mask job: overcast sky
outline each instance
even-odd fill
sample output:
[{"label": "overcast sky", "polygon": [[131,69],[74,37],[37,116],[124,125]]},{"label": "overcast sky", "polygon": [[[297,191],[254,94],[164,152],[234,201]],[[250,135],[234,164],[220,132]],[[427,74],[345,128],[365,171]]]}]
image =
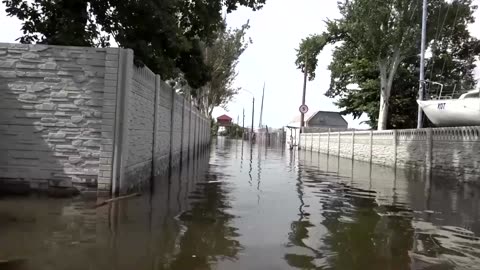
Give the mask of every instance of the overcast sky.
[{"label": "overcast sky", "polygon": [[[302,0],[294,2],[285,0],[269,0],[262,10],[255,12],[243,9],[231,14],[227,18],[229,25],[233,27],[239,27],[249,18],[251,27],[248,33],[253,40],[253,44],[248,48],[242,56],[238,67],[239,74],[236,82],[239,86],[251,90],[260,101],[263,82],[266,81],[266,88],[263,123],[276,128],[285,125],[298,114],[298,108],[301,103],[303,80],[303,75],[294,65],[296,54],[295,50],[302,38],[315,33],[322,33],[325,29],[324,20],[328,18],[332,19],[340,17],[337,7],[337,0]],[[330,73],[327,68],[332,58],[331,54],[334,46],[327,46],[319,56],[315,80],[307,83],[307,104],[311,111],[324,110],[338,111],[339,109],[333,104],[334,100],[329,98],[324,95],[329,86],[330,80]],[[246,113],[246,123],[251,124],[251,95],[247,93],[242,93],[229,105],[227,114],[235,118],[239,115],[241,120],[242,108],[245,107]],[[365,115],[355,120],[350,116],[345,116],[350,128],[369,128],[359,123],[368,119]],[[480,37],[480,25],[477,21],[470,29],[475,37]],[[226,112],[219,108],[214,112],[217,116]],[[257,114],[254,122],[258,125],[259,118]],[[480,4],[480,0],[474,0],[475,5]],[[255,110],[259,111],[260,107],[256,104]],[[475,14],[478,19],[479,12]]]},{"label": "overcast sky", "polygon": [[[289,123],[292,118],[299,114],[298,109],[301,103],[301,97],[303,82],[303,74],[295,67],[295,50],[302,38],[315,33],[320,33],[325,30],[324,20],[328,18],[332,19],[338,17],[337,0],[298,0],[293,2],[286,0],[269,0],[262,10],[254,12],[244,7],[226,17],[230,27],[239,27],[249,19],[251,27],[248,32],[248,36],[252,38],[253,42],[240,58],[240,62],[237,68],[239,73],[236,82],[237,86],[248,90],[256,96],[255,111],[255,126],[258,126],[262,88],[266,83],[263,123],[271,127],[281,127]],[[323,95],[329,86],[330,76],[327,68],[331,60],[332,46],[327,46],[319,56],[316,79],[307,85],[307,104],[311,111],[322,110],[338,111],[332,100]],[[237,96],[233,102],[229,104],[227,113],[222,109],[214,109],[214,117],[226,113],[236,121],[238,115],[242,121],[242,109],[245,108],[245,122],[247,126],[251,124],[252,95],[244,91]],[[19,20],[5,16],[4,6],[1,4],[0,15],[0,42],[14,42],[21,34]],[[359,123],[367,117],[355,120],[351,117],[345,116],[351,128],[369,128]],[[480,25],[478,22],[470,28],[474,36],[480,37]],[[480,4],[480,0],[474,0],[475,4]],[[478,10],[475,15],[478,19]]]}]

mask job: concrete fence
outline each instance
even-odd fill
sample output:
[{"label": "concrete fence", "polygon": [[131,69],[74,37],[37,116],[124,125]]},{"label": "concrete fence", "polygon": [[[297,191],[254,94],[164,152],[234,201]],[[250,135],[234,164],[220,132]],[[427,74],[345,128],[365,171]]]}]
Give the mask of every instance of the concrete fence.
[{"label": "concrete fence", "polygon": [[341,132],[307,133],[301,134],[299,146],[304,150],[316,152],[388,166],[409,167],[423,167],[432,170],[436,173],[443,173],[456,176],[459,181],[478,181],[480,173],[480,127],[453,127],[451,128],[443,128],[373,131],[347,131]]},{"label": "concrete fence", "polygon": [[75,187],[81,190],[100,190],[116,192],[123,192],[146,183],[155,175],[163,174],[186,159],[195,157],[210,141],[210,121],[197,110],[189,99],[178,94],[147,67],[141,68],[133,66],[133,51],[128,49],[9,44],[0,44],[0,188],[14,185],[29,189],[47,189],[53,187]]},{"label": "concrete fence", "polygon": [[284,129],[280,129],[259,129],[256,133],[256,139],[255,139],[257,144],[272,145],[280,145],[285,144],[286,137],[286,133]]}]

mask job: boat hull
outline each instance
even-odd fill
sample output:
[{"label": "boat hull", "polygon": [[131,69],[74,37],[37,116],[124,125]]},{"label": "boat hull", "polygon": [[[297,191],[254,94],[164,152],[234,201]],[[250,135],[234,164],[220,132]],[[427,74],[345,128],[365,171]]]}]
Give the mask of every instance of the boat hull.
[{"label": "boat hull", "polygon": [[447,126],[467,126],[480,125],[480,98],[470,98],[466,99],[424,100],[417,100],[417,102],[420,106],[425,114],[434,125],[442,127]]}]

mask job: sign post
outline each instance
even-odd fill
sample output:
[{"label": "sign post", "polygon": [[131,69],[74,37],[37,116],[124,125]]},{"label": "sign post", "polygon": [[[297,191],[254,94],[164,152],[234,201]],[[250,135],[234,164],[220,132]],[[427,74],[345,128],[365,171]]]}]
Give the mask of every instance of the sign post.
[{"label": "sign post", "polygon": [[300,143],[301,139],[301,135],[300,134],[303,133],[304,123],[304,116],[308,111],[309,109],[307,105],[303,104],[299,107],[299,111],[301,114],[301,121],[299,130],[299,138],[298,149],[300,149],[301,148]]}]

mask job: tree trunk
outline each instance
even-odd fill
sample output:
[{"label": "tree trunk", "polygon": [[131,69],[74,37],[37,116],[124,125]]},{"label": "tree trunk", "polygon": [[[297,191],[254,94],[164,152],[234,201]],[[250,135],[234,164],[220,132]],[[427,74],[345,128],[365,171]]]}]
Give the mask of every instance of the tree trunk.
[{"label": "tree trunk", "polygon": [[[399,49],[397,49],[394,54],[391,61],[391,65],[387,65],[387,61],[379,61],[380,77],[381,86],[380,99],[380,105],[379,112],[377,130],[383,130],[387,129],[388,117],[389,104],[389,100],[393,83],[393,80],[399,65],[402,60]],[[389,71],[387,72],[388,67]]]},{"label": "tree trunk", "polygon": [[203,86],[202,88],[198,89],[199,91],[198,90],[199,93],[195,99],[196,106],[201,113],[207,116],[209,109],[208,98],[209,90],[208,86]]},{"label": "tree trunk", "polygon": [[389,103],[388,105],[389,99],[388,92],[389,92],[387,81],[387,70],[386,72],[387,67],[385,62],[381,62],[379,65],[380,73],[380,81],[381,85],[380,94],[380,103],[378,120],[377,127],[378,130],[385,130],[387,127],[387,122]]},{"label": "tree trunk", "polygon": [[388,114],[389,106],[389,102],[388,97],[387,97],[385,92],[382,91],[380,99],[380,107],[378,119],[378,123],[377,130],[386,130],[387,128]]}]

